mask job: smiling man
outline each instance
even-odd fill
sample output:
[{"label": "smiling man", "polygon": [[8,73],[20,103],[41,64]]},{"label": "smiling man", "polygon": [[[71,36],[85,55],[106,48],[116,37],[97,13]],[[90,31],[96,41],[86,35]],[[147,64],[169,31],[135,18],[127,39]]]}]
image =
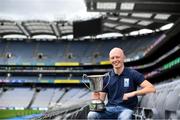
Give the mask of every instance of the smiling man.
[{"label": "smiling man", "polygon": [[[103,101],[105,100],[107,94],[108,102],[106,105],[106,110],[100,112],[94,111],[90,111],[88,114],[88,119],[113,119],[126,120],[131,119],[134,110],[138,103],[138,99],[137,96],[139,95],[143,95],[147,93],[155,92],[156,91],[153,85],[145,79],[143,75],[137,71],[133,69],[128,68],[124,66],[124,62],[125,56],[123,50],[120,48],[114,48],[110,51],[109,55],[109,59],[113,67],[112,71],[110,72],[109,73],[110,77],[110,81],[104,79],[104,84],[108,83],[107,87],[105,88],[104,88],[103,92],[93,92],[92,95],[92,99],[99,99]],[[141,88],[140,90],[136,90],[139,85]]]}]

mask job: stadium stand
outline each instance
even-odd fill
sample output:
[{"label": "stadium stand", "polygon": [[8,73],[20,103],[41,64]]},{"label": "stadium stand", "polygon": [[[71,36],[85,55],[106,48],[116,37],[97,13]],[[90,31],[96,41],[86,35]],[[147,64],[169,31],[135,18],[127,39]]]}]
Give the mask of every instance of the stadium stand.
[{"label": "stadium stand", "polygon": [[[168,80],[164,84],[160,83],[161,84],[156,85],[157,92],[153,95],[153,94],[143,96],[140,103],[140,107],[143,107],[152,111],[154,113],[150,116],[154,119],[178,119],[179,113],[179,108],[178,108],[180,103],[179,102],[179,90],[180,84],[179,86],[180,80],[178,76],[177,78],[173,80],[169,80],[169,83]],[[147,100],[148,98],[148,102]]]},{"label": "stadium stand", "polygon": [[[83,64],[88,63],[97,64],[101,61],[105,60],[109,60],[107,55],[109,50],[114,47],[122,47],[127,55],[127,58],[133,58],[137,56],[140,58],[144,56],[144,52],[150,44],[154,43],[162,33],[154,33],[145,36],[133,37],[129,37],[124,39],[120,38],[113,38],[101,40],[97,40],[91,41],[92,40],[76,41],[54,41],[48,42],[30,41],[11,41],[5,42],[7,41],[1,42],[1,43],[3,49],[0,52],[2,53],[0,59],[0,63],[1,65],[5,64],[20,65],[55,65],[55,63],[62,62],[78,62]],[[13,56],[9,58],[7,58],[7,54],[11,54]]]},{"label": "stadium stand", "polygon": [[[80,88],[72,88],[74,89],[66,88],[60,88],[62,89],[56,88],[39,88],[35,89],[31,88],[9,88],[5,91],[1,90],[0,104],[0,108],[6,108],[23,109],[27,109],[25,108],[31,109],[29,108],[36,110],[36,109],[41,110],[47,110],[50,108],[57,106],[65,107],[77,104],[86,101],[90,99],[89,96],[89,90]],[[12,100],[13,97],[13,102]]]},{"label": "stadium stand", "polygon": [[34,108],[32,109],[37,108],[43,110],[47,110],[49,105],[51,101],[50,101],[52,98],[53,93],[54,89],[50,89],[46,88],[48,89],[43,88],[45,89],[40,89],[40,91],[38,91],[33,102],[31,106],[31,108]]},{"label": "stadium stand", "polygon": [[[11,88],[6,91],[2,91],[4,92],[0,94],[2,94],[0,98],[0,107],[3,108],[10,108],[23,109],[27,108],[28,105],[34,93],[34,91],[32,89],[28,88]],[[12,99],[13,97],[13,101]]]}]

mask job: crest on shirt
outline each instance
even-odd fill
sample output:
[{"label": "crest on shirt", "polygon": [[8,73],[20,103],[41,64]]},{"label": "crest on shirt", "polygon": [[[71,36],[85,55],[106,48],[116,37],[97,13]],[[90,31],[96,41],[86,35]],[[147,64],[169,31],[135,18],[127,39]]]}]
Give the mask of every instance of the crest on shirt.
[{"label": "crest on shirt", "polygon": [[129,87],[129,78],[124,78],[124,87]]}]

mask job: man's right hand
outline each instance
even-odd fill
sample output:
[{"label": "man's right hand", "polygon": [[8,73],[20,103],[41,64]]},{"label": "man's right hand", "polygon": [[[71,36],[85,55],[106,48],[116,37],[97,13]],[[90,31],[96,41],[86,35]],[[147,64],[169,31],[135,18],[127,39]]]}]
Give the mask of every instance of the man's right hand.
[{"label": "man's right hand", "polygon": [[100,99],[100,92],[92,92],[92,97],[91,95],[92,98],[90,99]]}]

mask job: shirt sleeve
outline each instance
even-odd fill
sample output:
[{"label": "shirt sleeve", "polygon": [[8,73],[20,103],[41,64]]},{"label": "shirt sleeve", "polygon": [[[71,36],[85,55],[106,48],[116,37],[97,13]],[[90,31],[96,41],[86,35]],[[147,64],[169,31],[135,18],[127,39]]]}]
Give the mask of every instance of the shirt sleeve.
[{"label": "shirt sleeve", "polygon": [[139,72],[135,70],[133,70],[132,72],[133,76],[132,74],[134,80],[136,81],[137,85],[139,85],[145,80],[144,75]]}]

